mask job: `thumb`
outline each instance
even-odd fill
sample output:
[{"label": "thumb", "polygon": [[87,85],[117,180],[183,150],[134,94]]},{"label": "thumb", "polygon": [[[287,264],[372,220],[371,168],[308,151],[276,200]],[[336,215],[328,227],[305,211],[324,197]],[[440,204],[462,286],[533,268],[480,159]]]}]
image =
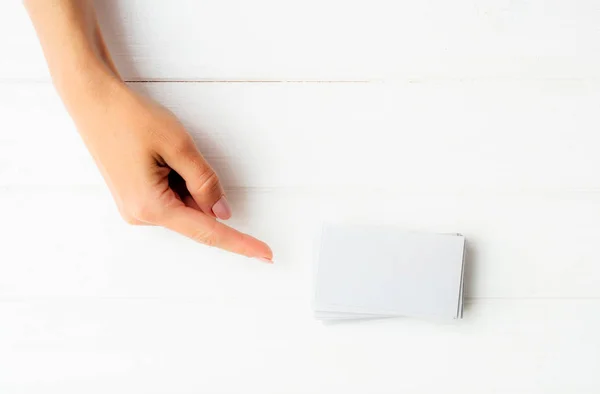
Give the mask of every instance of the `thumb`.
[{"label": "thumb", "polygon": [[171,147],[166,149],[162,154],[163,158],[171,168],[177,172],[184,180],[190,195],[203,212],[211,216],[224,220],[231,218],[231,209],[217,175],[198,150],[189,134],[177,149]]}]

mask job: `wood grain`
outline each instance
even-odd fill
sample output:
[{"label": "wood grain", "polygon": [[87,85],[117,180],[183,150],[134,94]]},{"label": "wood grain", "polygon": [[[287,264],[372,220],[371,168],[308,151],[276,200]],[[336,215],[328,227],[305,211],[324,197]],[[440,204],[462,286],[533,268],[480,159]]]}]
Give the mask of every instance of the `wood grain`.
[{"label": "wood grain", "polygon": [[[595,83],[567,82],[492,83],[472,82],[337,84],[298,84],[190,83],[133,84],[134,89],[152,96],[172,109],[192,131],[201,149],[215,167],[235,202],[238,215],[235,224],[270,241],[284,267],[276,281],[267,275],[252,280],[235,272],[247,263],[217,263],[221,281],[232,283],[222,288],[232,292],[260,280],[262,289],[276,293],[300,292],[308,287],[312,234],[322,220],[333,219],[388,222],[414,230],[463,232],[469,240],[474,264],[466,294],[471,297],[600,297],[595,235],[600,232],[600,202],[595,107],[598,95]],[[19,263],[2,266],[1,288],[4,295],[173,295],[210,294],[215,277],[204,272],[205,265],[183,266],[184,271],[164,266],[176,249],[179,260],[239,261],[154,229],[132,230],[121,224],[102,181],[50,85],[43,83],[5,83],[0,91],[0,114],[14,131],[2,134],[0,180],[6,237],[12,240],[5,248],[7,256]],[[55,262],[50,267],[43,262],[46,254]],[[147,272],[146,281],[135,280],[140,272]],[[27,248],[33,238],[40,248]],[[226,280],[232,275],[240,280]]]},{"label": "wood grain", "polygon": [[[399,2],[388,0],[356,1],[330,0],[309,0],[294,4],[275,0],[212,0],[208,1],[178,0],[171,6],[165,6],[162,0],[100,0],[96,3],[109,46],[123,75],[130,80],[354,80],[376,79],[531,78],[598,78],[600,68],[600,32],[597,22],[600,17],[600,8],[594,0],[558,1],[551,0],[511,1],[484,0]],[[47,72],[36,40],[20,1],[4,1],[0,7],[0,47],[3,51],[0,67],[0,78],[47,78]]]},{"label": "wood grain", "polygon": [[[411,191],[467,192],[476,191],[599,191],[600,186],[597,130],[600,126],[597,110],[600,99],[600,85],[592,82],[565,81],[493,82],[471,82],[332,84],[305,84],[183,83],[133,84],[133,88],[157,99],[175,112],[194,136],[202,152],[213,165],[228,188],[348,188]],[[0,134],[0,185],[101,185],[102,181],[51,86],[43,83],[5,83],[0,86],[0,116],[13,131]]]},{"label": "wood grain", "polygon": [[246,294],[266,297],[291,297],[310,294],[314,236],[324,220],[333,220],[364,223],[385,223],[409,230],[464,233],[468,243],[466,296],[472,298],[600,298],[600,253],[597,247],[597,236],[600,232],[600,196],[596,194],[545,195],[507,194],[389,193],[349,191],[325,192],[271,190],[265,191],[230,190],[228,194],[234,209],[233,226],[267,241],[273,248],[276,264],[272,267],[247,259],[204,247],[166,230],[148,227],[130,227],[119,218],[111,198],[104,187],[11,188],[0,191],[0,216],[5,224],[0,227],[0,236],[3,240],[0,270],[0,298],[87,296],[126,297],[208,297]]},{"label": "wood grain", "polygon": [[597,387],[600,349],[597,338],[600,327],[599,300],[482,300],[468,304],[468,320],[449,324],[435,324],[407,319],[384,320],[367,323],[323,326],[311,319],[306,303],[298,298],[274,297],[263,299],[241,294],[235,298],[218,296],[201,300],[179,299],[73,299],[0,302],[3,323],[0,330],[0,390],[7,393],[26,392],[80,393],[83,388],[90,393],[121,392],[229,393],[255,391],[263,393],[365,393],[430,392],[467,393],[491,392],[500,393],[593,393]]},{"label": "wood grain", "polygon": [[[0,348],[0,390],[1,394],[58,393],[366,393],[596,393],[600,391],[600,285],[600,188],[598,142],[600,91],[600,6],[594,1],[430,0],[421,2],[314,0],[300,2],[224,0],[96,0],[103,31],[119,69],[132,88],[166,105],[183,121],[225,185],[234,213],[231,225],[267,241],[274,249],[276,265],[268,265],[205,247],[160,228],[127,226],[119,217],[105,185],[52,87],[37,40],[20,1],[0,1]],[[322,326],[310,316],[313,235],[324,220],[388,223],[410,230],[463,233],[468,241],[465,320],[449,323],[402,319]]]}]

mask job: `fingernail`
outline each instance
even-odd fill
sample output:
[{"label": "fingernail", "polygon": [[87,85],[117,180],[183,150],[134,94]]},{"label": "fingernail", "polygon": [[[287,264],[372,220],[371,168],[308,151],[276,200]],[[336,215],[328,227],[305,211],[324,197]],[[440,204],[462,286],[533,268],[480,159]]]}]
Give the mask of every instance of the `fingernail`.
[{"label": "fingernail", "polygon": [[225,220],[230,218],[231,216],[231,209],[229,204],[225,196],[223,196],[213,205],[212,210],[213,212],[217,218]]},{"label": "fingernail", "polygon": [[255,258],[265,263],[271,264],[275,263],[273,261],[266,258],[260,257]]}]

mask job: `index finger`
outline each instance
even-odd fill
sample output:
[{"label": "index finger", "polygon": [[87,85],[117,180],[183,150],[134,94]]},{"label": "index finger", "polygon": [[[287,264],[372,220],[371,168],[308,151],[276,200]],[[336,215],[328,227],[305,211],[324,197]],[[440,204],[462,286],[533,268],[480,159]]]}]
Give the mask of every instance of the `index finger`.
[{"label": "index finger", "polygon": [[198,242],[249,257],[256,258],[272,263],[273,254],[269,246],[265,243],[249,235],[236,230],[199,211],[183,205],[178,205],[165,212],[164,218],[160,224],[165,227],[184,235]]}]

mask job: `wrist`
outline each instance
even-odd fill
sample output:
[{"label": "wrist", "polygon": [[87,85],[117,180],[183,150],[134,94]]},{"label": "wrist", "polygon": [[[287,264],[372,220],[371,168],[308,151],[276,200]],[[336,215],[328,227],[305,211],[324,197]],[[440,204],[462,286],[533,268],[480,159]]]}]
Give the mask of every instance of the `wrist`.
[{"label": "wrist", "polygon": [[126,86],[121,80],[104,42],[91,0],[72,1],[68,0],[41,1],[25,0],[25,4],[37,33],[52,76],[52,80],[68,111],[78,124],[89,118],[95,116],[101,117],[111,103],[121,100],[129,94]]},{"label": "wrist", "polygon": [[46,56],[53,82],[59,94],[70,112],[74,108],[88,104],[90,100],[100,100],[116,88],[125,86],[122,81],[106,47],[97,23],[89,22],[90,27],[79,29],[70,40],[56,43],[47,51]]},{"label": "wrist", "polygon": [[106,103],[118,90],[127,89],[126,85],[103,64],[96,59],[95,61],[83,62],[73,66],[67,70],[63,70],[60,75],[53,76],[53,82],[60,96],[71,115],[75,117],[87,108],[93,109],[96,105]]}]

